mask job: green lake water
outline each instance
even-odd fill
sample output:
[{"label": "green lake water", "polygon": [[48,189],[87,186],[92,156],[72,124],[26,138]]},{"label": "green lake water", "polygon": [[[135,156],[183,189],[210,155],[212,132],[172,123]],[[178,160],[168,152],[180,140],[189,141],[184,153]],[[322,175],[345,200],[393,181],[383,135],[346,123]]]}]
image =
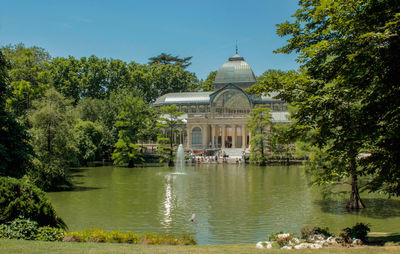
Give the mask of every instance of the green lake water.
[{"label": "green lake water", "polygon": [[[220,244],[253,243],[262,240],[266,240],[268,235],[281,230],[287,232],[299,232],[300,228],[306,225],[315,225],[329,228],[334,234],[345,227],[351,226],[358,222],[370,223],[372,231],[400,232],[400,199],[389,200],[376,194],[361,194],[367,208],[361,211],[352,212],[345,210],[345,200],[327,201],[322,200],[320,190],[308,187],[306,177],[301,168],[296,166],[286,167],[260,167],[245,165],[202,165],[186,166],[184,173],[175,172],[175,168],[161,167],[131,168],[111,167],[84,168],[77,170],[73,179],[77,186],[76,190],[63,192],[47,193],[58,214],[66,221],[70,230],[80,230],[92,228],[101,228],[107,231],[116,230],[126,230],[142,233],[148,232],[163,233],[177,233],[186,232],[192,234],[200,244]],[[195,222],[189,221],[195,213]]]}]

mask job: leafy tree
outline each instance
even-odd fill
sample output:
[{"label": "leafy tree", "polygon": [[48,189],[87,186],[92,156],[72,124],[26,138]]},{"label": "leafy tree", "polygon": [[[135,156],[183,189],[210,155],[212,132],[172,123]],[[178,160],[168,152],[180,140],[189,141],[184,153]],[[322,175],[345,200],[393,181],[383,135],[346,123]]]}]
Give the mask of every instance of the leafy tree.
[{"label": "leafy tree", "polygon": [[30,139],[25,127],[12,116],[6,109],[6,100],[10,94],[9,79],[7,71],[7,63],[0,49],[0,175],[6,176],[21,177],[31,168],[31,159],[33,155],[33,150],[29,143]]},{"label": "leafy tree", "polygon": [[114,149],[114,145],[118,139],[118,129],[115,125],[117,119],[118,113],[119,103],[121,99],[122,95],[117,94],[116,92],[112,92],[109,98],[101,100],[99,99],[85,98],[80,100],[76,108],[77,113],[82,121],[86,121],[93,122],[96,126],[100,128],[102,132],[102,138],[100,142],[100,149],[101,157],[107,160],[111,160],[111,155]]},{"label": "leafy tree", "polygon": [[73,130],[74,120],[72,113],[71,101],[66,99],[54,89],[49,89],[42,98],[33,102],[34,109],[29,113],[29,119],[32,126],[30,131],[33,136],[33,147],[38,159],[35,162],[35,170],[30,171],[30,176],[35,184],[46,190],[55,189],[60,185],[70,185],[67,172],[69,167],[78,165],[78,161],[77,157],[78,151],[76,147]]},{"label": "leafy tree", "polygon": [[41,226],[51,226],[65,229],[68,227],[63,220],[56,215],[56,211],[46,197],[45,193],[35,186],[22,179],[17,179],[9,177],[0,177],[0,224],[12,221],[21,217],[28,218],[37,222]]},{"label": "leafy tree", "polygon": [[90,121],[86,121],[78,120],[74,127],[75,142],[78,150],[78,154],[77,154],[80,165],[87,165],[88,161],[100,160],[102,152],[101,149],[101,142],[103,138],[103,131],[101,126],[95,123]]},{"label": "leafy tree", "polygon": [[166,65],[168,64],[173,65],[177,65],[185,69],[189,66],[191,65],[190,59],[191,61],[192,57],[179,58],[178,56],[173,56],[170,54],[163,53],[159,55],[154,57],[149,58],[149,65],[157,64]]},{"label": "leafy tree", "polygon": [[132,91],[124,89],[120,91],[120,95],[124,95],[119,102],[119,108],[116,126],[119,130],[118,135],[118,141],[116,142],[114,151],[112,155],[115,164],[120,164],[127,163],[129,167],[133,167],[136,161],[141,161],[142,157],[140,146],[138,144],[139,140],[143,139],[145,135],[146,127],[150,125],[154,122],[154,112],[144,100],[139,97],[140,93],[137,91]]},{"label": "leafy tree", "polygon": [[130,79],[130,73],[127,65],[124,61],[116,59],[101,59],[93,55],[88,58],[84,57],[78,60],[73,57],[65,58],[54,58],[49,65],[49,71],[54,87],[66,97],[72,99],[77,103],[82,98],[87,98],[85,97],[100,99],[107,98],[110,94],[112,92],[125,85],[129,85]]},{"label": "leafy tree", "polygon": [[216,75],[217,71],[213,71],[211,72],[210,72],[205,81],[201,81],[200,84],[199,89],[201,89],[203,91],[212,91],[214,90],[214,86],[212,85],[215,80]]},{"label": "leafy tree", "polygon": [[[400,26],[400,1],[369,0],[365,1],[353,0],[304,0],[299,2],[299,8],[293,16],[295,20],[278,25],[278,35],[289,36],[287,45],[276,51],[280,53],[299,53],[298,61],[303,64],[303,73],[291,77],[283,87],[261,87],[263,91],[283,89],[279,97],[298,106],[298,111],[295,115],[299,122],[315,130],[316,136],[316,144],[327,153],[327,158],[333,163],[328,167],[321,167],[325,172],[326,178],[320,178],[318,183],[329,183],[349,177],[352,190],[348,206],[350,208],[364,208],[359,195],[358,176],[368,175],[370,180],[366,188],[372,191],[382,190],[389,194],[400,195],[400,147],[399,102],[400,90],[398,84],[398,71],[400,67],[400,38],[398,34]],[[364,159],[359,159],[359,153],[368,151],[370,156]]]},{"label": "leafy tree", "polygon": [[173,166],[173,161],[170,165],[171,158],[171,154],[173,154],[173,149],[170,144],[170,138],[166,137],[167,136],[163,133],[159,133],[157,136],[157,155],[159,156],[160,162],[168,162],[169,167],[170,166]]},{"label": "leafy tree", "polygon": [[10,113],[0,110],[0,132],[0,175],[17,177],[21,177],[32,167],[31,160],[33,155],[33,151],[31,146],[29,142],[30,141],[30,137],[27,132],[25,127],[13,117]]},{"label": "leafy tree", "polygon": [[72,113],[71,101],[66,99],[54,89],[49,89],[43,98],[33,102],[34,109],[30,112],[30,122],[32,123],[32,127],[31,131],[34,136],[33,144],[34,144],[35,153],[47,161],[53,158],[59,158],[71,165],[74,160],[70,153],[76,149],[73,143],[73,138],[71,125],[75,122]]},{"label": "leafy tree", "polygon": [[51,58],[50,54],[42,48],[36,47],[26,48],[23,43],[16,45],[9,45],[2,48],[5,56],[10,65],[9,75],[12,94],[7,100],[8,105],[17,116],[24,115],[31,105],[31,101],[41,97],[46,89],[49,87],[50,79],[49,73],[47,69],[47,64]]},{"label": "leafy tree", "polygon": [[84,97],[96,98],[101,99],[106,97],[107,91],[107,59],[101,59],[93,55],[88,58],[84,57],[81,58],[81,61],[83,72],[81,87],[81,96]]},{"label": "leafy tree", "polygon": [[69,55],[69,58],[65,58],[59,57],[53,59],[49,65],[49,70],[52,84],[61,94],[67,98],[73,99],[76,104],[80,100],[82,93],[82,81],[84,73],[83,72],[82,62]]},{"label": "leafy tree", "polygon": [[268,145],[269,139],[269,130],[271,123],[271,116],[269,113],[269,108],[263,107],[255,107],[250,113],[250,118],[247,123],[252,136],[251,143],[252,161],[257,163],[262,166],[266,166],[267,162],[265,154],[265,150],[269,144]]},{"label": "leafy tree", "polygon": [[[160,143],[160,144],[165,143],[168,141],[170,146],[168,150],[169,154],[168,166],[174,166],[173,145],[173,134],[177,132],[177,127],[178,127],[183,124],[183,120],[179,118],[185,113],[179,111],[179,110],[178,106],[174,105],[169,105],[171,106],[162,106],[160,109],[159,127],[164,128],[167,132],[167,140],[159,138],[158,142],[159,141],[165,141]],[[165,151],[167,149],[161,149]]]},{"label": "leafy tree", "polygon": [[121,60],[117,59],[110,59],[109,61],[108,59],[107,77],[108,81],[107,88],[108,93],[113,92],[111,91],[116,91],[120,88],[124,87],[125,86],[131,82],[130,77],[129,69],[127,63]]},{"label": "leafy tree", "polygon": [[[78,103],[76,106],[76,110],[79,118],[84,121],[89,121],[93,122],[102,121],[102,118],[104,118],[103,114],[109,112],[114,112],[113,116],[109,123],[111,126],[114,125],[117,113],[112,111],[116,110],[113,108],[109,108],[107,107],[110,106],[107,99],[105,100],[89,98],[82,98]],[[107,108],[110,110],[104,110],[107,109]]]},{"label": "leafy tree", "polygon": [[69,171],[69,167],[62,159],[54,158],[51,160],[46,161],[41,158],[34,158],[33,161],[33,168],[27,174],[29,181],[41,189],[45,191],[51,191],[70,190],[73,185],[71,181],[71,177]]},{"label": "leafy tree", "polygon": [[295,140],[295,137],[291,127],[290,124],[286,123],[278,123],[271,126],[270,141],[271,145],[270,145],[272,152],[282,158],[286,158],[286,164],[289,165],[290,163],[290,158],[293,157],[294,151],[294,146],[293,144]]},{"label": "leafy tree", "polygon": [[145,101],[150,102],[154,102],[159,97],[167,93],[178,92],[193,91],[197,89],[198,81],[194,74],[184,70],[183,68],[178,65],[174,65],[168,64],[164,65],[160,64],[144,65],[130,64],[131,74],[131,85],[129,87],[143,91]]},{"label": "leafy tree", "polygon": [[4,56],[2,52],[2,50],[0,50],[0,109],[4,110],[6,105],[6,100],[8,96],[9,96],[11,91],[10,92],[9,80],[8,71],[9,65]]}]

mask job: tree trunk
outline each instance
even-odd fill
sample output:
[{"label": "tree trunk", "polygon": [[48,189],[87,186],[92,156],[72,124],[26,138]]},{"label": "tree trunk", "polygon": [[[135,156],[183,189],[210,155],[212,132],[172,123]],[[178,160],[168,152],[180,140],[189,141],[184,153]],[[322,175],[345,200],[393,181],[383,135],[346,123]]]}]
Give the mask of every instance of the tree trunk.
[{"label": "tree trunk", "polygon": [[347,207],[349,209],[361,209],[365,208],[365,206],[362,201],[359,194],[358,187],[357,175],[356,174],[352,174],[352,181],[351,185],[352,187],[350,199],[348,202]]},{"label": "tree trunk", "polygon": [[47,145],[47,149],[49,154],[51,155],[51,125],[49,122],[48,126],[48,130]]},{"label": "tree trunk", "polygon": [[173,133],[172,128],[170,128],[170,153],[168,165],[169,167],[173,167],[174,166],[173,155],[173,139],[172,141],[173,137],[172,135]]},{"label": "tree trunk", "polygon": [[267,163],[266,162],[264,152],[264,142],[265,141],[261,140],[261,159],[260,166],[266,166]]},{"label": "tree trunk", "polygon": [[289,145],[286,145],[286,165],[289,166],[290,165],[289,150]]},{"label": "tree trunk", "polygon": [[128,166],[129,168],[133,168],[134,166],[134,161],[133,160],[129,160]]}]

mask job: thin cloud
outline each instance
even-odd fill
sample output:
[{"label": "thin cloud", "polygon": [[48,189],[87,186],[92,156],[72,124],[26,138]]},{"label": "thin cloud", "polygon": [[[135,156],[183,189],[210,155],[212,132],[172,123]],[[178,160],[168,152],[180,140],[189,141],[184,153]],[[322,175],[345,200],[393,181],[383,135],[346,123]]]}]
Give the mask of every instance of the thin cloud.
[{"label": "thin cloud", "polygon": [[60,23],[60,26],[64,27],[62,28],[67,28],[68,29],[72,28],[72,25],[68,23]]},{"label": "thin cloud", "polygon": [[71,19],[77,22],[86,23],[92,23],[93,21],[92,19],[84,17],[78,17],[75,16],[71,17]]}]

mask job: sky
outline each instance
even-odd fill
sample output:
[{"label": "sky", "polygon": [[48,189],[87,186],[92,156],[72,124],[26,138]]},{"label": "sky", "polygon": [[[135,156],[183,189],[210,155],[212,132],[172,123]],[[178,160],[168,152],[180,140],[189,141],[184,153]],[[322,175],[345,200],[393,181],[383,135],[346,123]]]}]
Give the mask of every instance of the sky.
[{"label": "sky", "polygon": [[147,63],[149,58],[164,53],[185,57],[192,56],[192,64],[188,69],[204,80],[210,72],[216,70],[235,53],[236,39],[240,54],[252,68],[257,77],[268,69],[279,69],[286,70],[299,68],[295,55],[273,54],[274,50],[286,44],[285,38],[280,38],[276,33],[276,25],[290,19],[297,9],[297,0],[139,0],[117,0],[111,1],[91,0],[61,0],[0,0],[0,45],[24,43],[27,47],[36,46],[44,48],[54,57],[67,57],[71,55],[77,58],[93,55],[103,58],[121,59],[127,62],[134,61],[143,64]]}]

